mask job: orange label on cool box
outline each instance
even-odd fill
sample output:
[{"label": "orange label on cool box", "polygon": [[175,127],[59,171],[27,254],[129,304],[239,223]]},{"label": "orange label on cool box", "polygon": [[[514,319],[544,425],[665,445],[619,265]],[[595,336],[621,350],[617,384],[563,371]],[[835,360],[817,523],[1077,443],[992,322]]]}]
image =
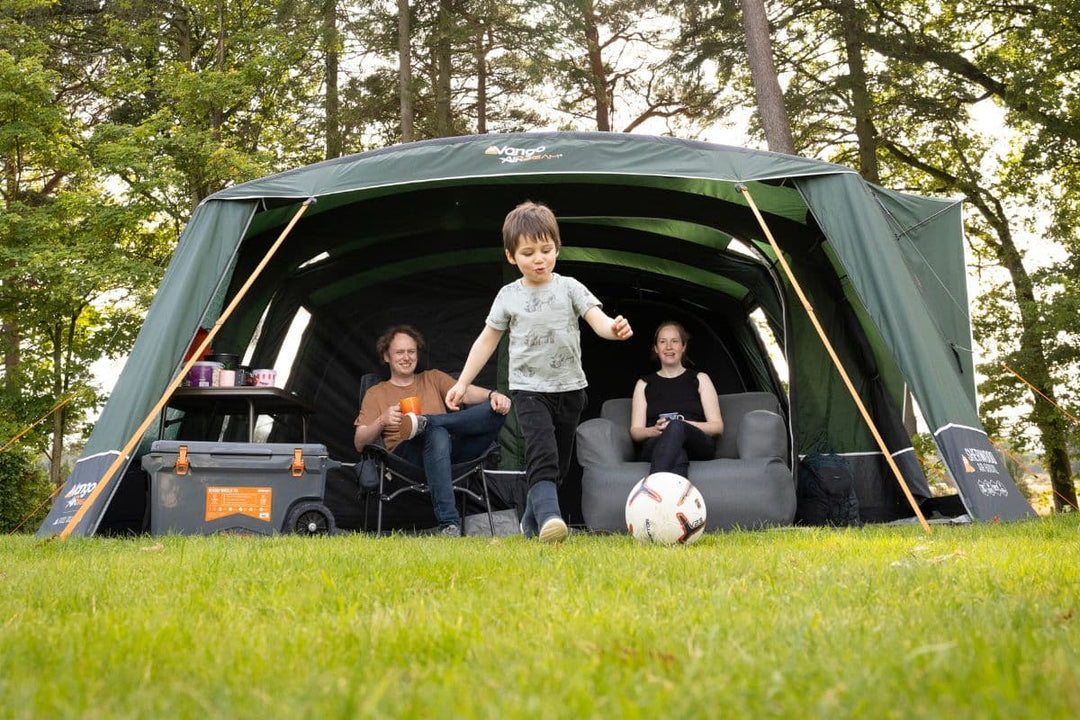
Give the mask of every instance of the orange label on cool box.
[{"label": "orange label on cool box", "polygon": [[206,487],[205,520],[207,522],[220,518],[238,514],[248,516],[258,520],[269,522],[271,518],[272,496],[272,487]]}]

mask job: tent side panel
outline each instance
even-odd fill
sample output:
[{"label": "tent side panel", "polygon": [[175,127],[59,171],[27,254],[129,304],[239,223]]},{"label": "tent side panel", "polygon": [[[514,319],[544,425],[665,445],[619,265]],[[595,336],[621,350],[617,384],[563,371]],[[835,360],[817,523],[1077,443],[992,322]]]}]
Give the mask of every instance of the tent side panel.
[{"label": "tent side panel", "polygon": [[[36,533],[36,537],[48,537],[59,534],[65,529],[96,488],[100,480],[120,453],[113,451],[80,458],[58,494],[48,515]],[[74,533],[78,535],[87,535],[93,533],[89,528],[95,528],[109,503],[99,496],[80,522]],[[114,486],[120,485],[118,476]]]},{"label": "tent side panel", "polygon": [[[946,340],[939,333],[925,299],[920,293],[900,251],[894,232],[868,186],[857,176],[833,175],[796,181],[816,219],[831,243],[865,306],[895,357],[897,363],[907,379],[931,429],[957,425],[981,431],[981,423],[965,387],[966,381]],[[1012,520],[1030,516],[1032,511],[1011,479],[1006,474],[990,494],[986,486],[970,480],[970,473],[965,473],[961,456],[940,446],[944,459],[957,482],[969,510],[980,520]],[[994,453],[983,435],[988,452]],[[962,242],[959,235],[950,242]]]},{"label": "tent side panel", "polygon": [[978,407],[972,348],[973,344],[971,327],[964,246],[959,240],[963,235],[962,204],[958,201],[946,201],[910,196],[871,186],[872,191],[888,217],[898,236],[898,246],[928,307],[935,308],[932,317],[938,332],[948,345],[958,366],[961,381],[973,407]]},{"label": "tent side panel", "polygon": [[[49,535],[64,529],[74,512],[67,512],[69,495],[85,498],[93,492],[118,453],[154,406],[178,369],[208,304],[212,301],[222,275],[226,270],[256,207],[252,202],[207,202],[196,209],[180,240],[130,355],[78,462],[38,534]],[[123,475],[122,467],[99,494],[72,533],[77,535],[93,534]],[[93,462],[83,462],[93,456]]]},{"label": "tent side panel", "polygon": [[1013,519],[1037,516],[1027,501],[1017,490],[999,452],[991,445],[985,433],[978,429],[959,426],[947,426],[935,432],[935,440],[957,485],[965,490],[960,494],[971,515],[981,519]]}]

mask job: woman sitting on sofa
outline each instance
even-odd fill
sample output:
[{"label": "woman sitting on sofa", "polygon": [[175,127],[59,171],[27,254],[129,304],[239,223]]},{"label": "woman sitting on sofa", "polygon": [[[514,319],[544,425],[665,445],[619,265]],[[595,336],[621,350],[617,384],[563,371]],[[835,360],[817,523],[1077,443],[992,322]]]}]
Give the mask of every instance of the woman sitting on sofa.
[{"label": "woman sitting on sofa", "polygon": [[723,431],[723,422],[714,384],[706,373],[689,371],[683,366],[689,335],[679,322],[665,321],[655,330],[653,350],[660,364],[660,370],[640,377],[633,392],[630,434],[635,442],[642,443],[639,460],[651,462],[650,472],[671,472],[688,477],[690,460],[712,459],[715,455],[716,439]]}]

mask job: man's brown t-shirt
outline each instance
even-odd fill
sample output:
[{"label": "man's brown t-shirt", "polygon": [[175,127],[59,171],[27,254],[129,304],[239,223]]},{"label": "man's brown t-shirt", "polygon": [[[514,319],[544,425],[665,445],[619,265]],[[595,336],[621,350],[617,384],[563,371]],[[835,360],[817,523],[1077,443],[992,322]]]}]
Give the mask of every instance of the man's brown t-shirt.
[{"label": "man's brown t-shirt", "polygon": [[[370,388],[364,395],[360,413],[353,426],[370,425],[390,406],[395,406],[404,398],[414,396],[419,398],[422,415],[444,414],[447,410],[444,401],[446,394],[456,381],[453,377],[439,370],[427,370],[416,374],[411,384],[404,386],[395,385],[388,381],[384,381]],[[383,438],[386,448],[391,451],[403,440],[402,431],[408,426],[405,422],[397,428],[384,427]]]}]

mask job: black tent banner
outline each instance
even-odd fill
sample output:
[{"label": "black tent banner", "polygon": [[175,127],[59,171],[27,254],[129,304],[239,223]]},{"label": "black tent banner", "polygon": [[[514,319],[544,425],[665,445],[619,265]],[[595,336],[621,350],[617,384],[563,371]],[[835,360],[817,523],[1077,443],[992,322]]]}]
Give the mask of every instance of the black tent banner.
[{"label": "black tent banner", "polygon": [[[458,371],[499,287],[517,276],[503,256],[500,233],[503,216],[523,200],[546,202],[559,218],[563,242],[556,271],[582,280],[613,314],[627,315],[638,332],[626,345],[582,338],[592,417],[606,398],[626,396],[648,364],[651,329],[662,320],[677,318],[691,331],[695,366],[710,373],[720,392],[768,391],[781,398],[797,454],[826,445],[854,462],[861,508],[879,521],[913,516],[885,460],[787,280],[776,270],[776,256],[738,187],[747,186],[877,426],[885,429],[891,456],[910,455],[902,437],[893,437],[905,387],[909,385],[970,515],[978,520],[1014,520],[1035,515],[1011,479],[986,438],[978,417],[960,202],[901,194],[867,183],[850,168],[792,156],[661,137],[598,133],[523,133],[449,138],[399,145],[303,167],[229,188],[205,199],[192,215],[112,394],[39,535],[59,534],[94,491],[115,457],[124,456],[117,479],[99,492],[70,532],[81,535],[138,530],[145,525],[147,479],[139,464],[159,429],[136,432],[177,375],[198,329],[212,328],[289,221],[298,202],[318,200],[273,256],[214,338],[213,351],[239,354],[252,367],[276,368],[284,386],[318,408],[309,423],[309,441],[324,443],[337,461],[355,460],[352,432],[360,376],[385,369],[372,344],[390,324],[413,323],[426,335],[429,349],[423,366]],[[780,378],[754,318],[763,318],[785,358],[789,377]],[[504,470],[520,465],[520,444],[509,422],[502,437]],[[422,499],[385,520],[411,527],[430,506]],[[355,486],[344,476],[331,481],[327,494],[355,504]],[[494,387],[505,380],[505,352],[476,381]],[[335,507],[342,527],[367,527],[362,510]],[[571,522],[579,499],[572,476],[562,489]],[[908,478],[916,503],[930,495],[924,479]],[[191,430],[180,416],[167,430],[169,440]],[[265,439],[285,437],[288,422],[273,422]],[[139,435],[130,453],[121,452],[133,434]]]}]

